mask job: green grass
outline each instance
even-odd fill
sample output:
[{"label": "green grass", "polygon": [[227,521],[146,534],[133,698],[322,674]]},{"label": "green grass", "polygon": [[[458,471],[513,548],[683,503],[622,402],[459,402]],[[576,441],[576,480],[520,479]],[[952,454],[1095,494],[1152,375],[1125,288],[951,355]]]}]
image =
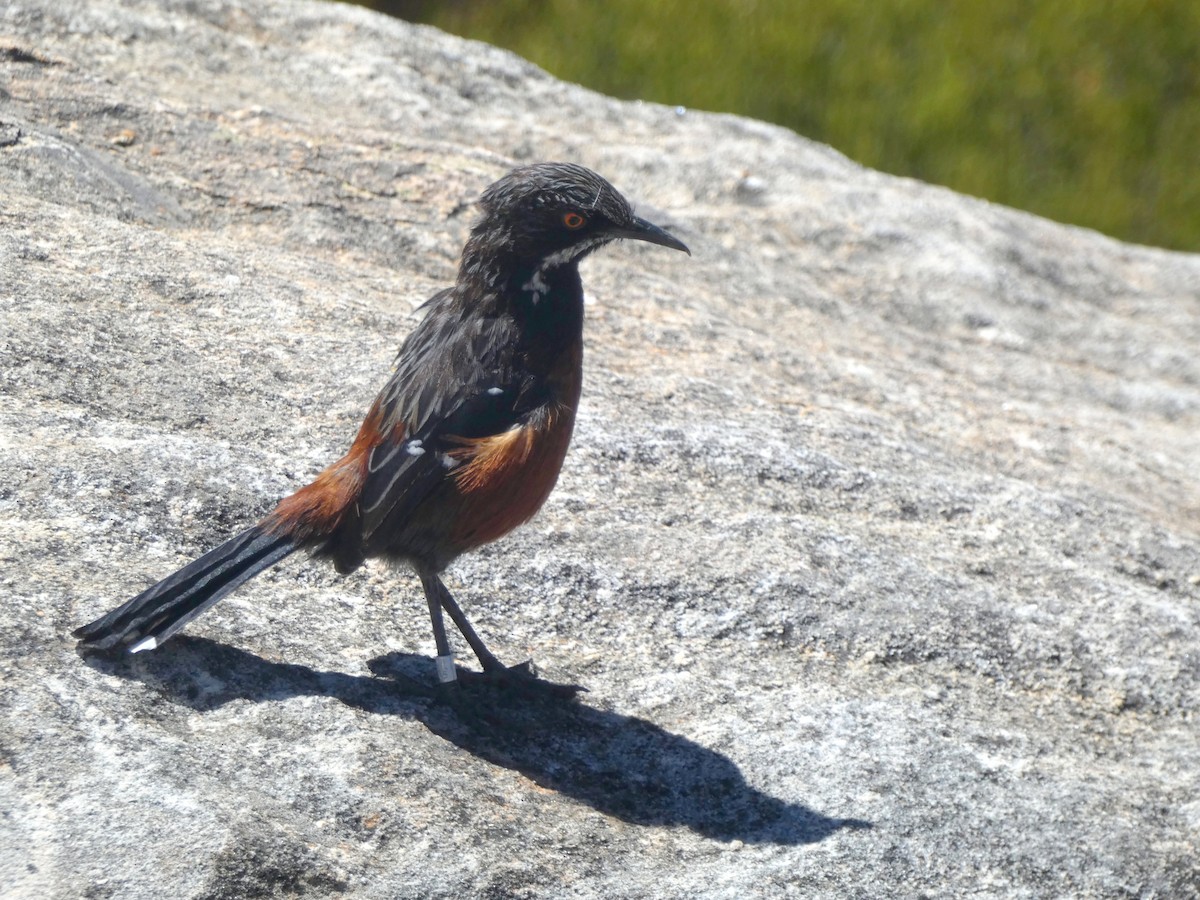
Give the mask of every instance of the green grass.
[{"label": "green grass", "polygon": [[877,169],[914,177],[1137,242],[1200,251],[1200,4],[1193,0],[1005,0],[990,2],[803,0],[494,0],[431,2],[397,0],[392,12],[511,49],[558,76],[616,96],[743,114],[785,125]]}]

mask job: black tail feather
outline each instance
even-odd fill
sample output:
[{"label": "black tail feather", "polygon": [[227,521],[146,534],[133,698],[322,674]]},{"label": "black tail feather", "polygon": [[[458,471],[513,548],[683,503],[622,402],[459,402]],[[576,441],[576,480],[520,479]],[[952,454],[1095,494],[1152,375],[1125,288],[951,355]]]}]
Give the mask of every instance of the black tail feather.
[{"label": "black tail feather", "polygon": [[82,644],[99,650],[120,646],[132,652],[157,647],[190,621],[247,580],[286,557],[298,547],[291,538],[268,533],[259,526],[254,526],[197,559],[112,611],[73,632]]}]

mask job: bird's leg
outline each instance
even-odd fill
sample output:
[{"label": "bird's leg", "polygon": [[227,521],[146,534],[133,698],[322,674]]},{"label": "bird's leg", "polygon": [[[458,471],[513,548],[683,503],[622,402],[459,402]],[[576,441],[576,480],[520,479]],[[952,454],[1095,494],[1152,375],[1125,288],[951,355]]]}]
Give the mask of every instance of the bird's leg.
[{"label": "bird's leg", "polygon": [[[481,675],[464,670],[461,677],[464,682],[484,683],[523,691],[536,690],[554,698],[571,699],[586,688],[569,684],[555,684],[539,680],[536,670],[529,661],[508,668],[490,652],[450,593],[436,573],[418,569],[430,608],[436,637],[441,632],[441,641],[445,640],[441,616],[442,608],[449,615],[472,648],[484,671]],[[441,654],[448,653],[439,641],[439,677],[441,673]],[[451,659],[449,669],[454,672]]]},{"label": "bird's leg", "polygon": [[438,681],[443,684],[456,682],[457,678],[453,658],[444,626],[441,595],[447,591],[435,574],[418,571],[428,604],[437,653],[436,663]]},{"label": "bird's leg", "polygon": [[[485,672],[491,673],[505,671],[507,669],[496,656],[491,653],[483,641],[477,634],[467,618],[439,577],[435,573],[425,572],[421,574],[422,584],[429,602],[432,616],[435,604],[445,609],[474,652]],[[440,608],[437,619],[440,624]]]}]

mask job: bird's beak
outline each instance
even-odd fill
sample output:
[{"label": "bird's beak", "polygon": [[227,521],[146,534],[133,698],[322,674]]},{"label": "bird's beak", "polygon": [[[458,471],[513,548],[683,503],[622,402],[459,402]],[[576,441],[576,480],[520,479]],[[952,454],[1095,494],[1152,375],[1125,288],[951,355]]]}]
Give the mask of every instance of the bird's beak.
[{"label": "bird's beak", "polygon": [[690,254],[688,247],[668,232],[656,225],[638,217],[634,217],[627,227],[620,227],[613,229],[611,233],[616,237],[645,241],[682,251]]}]

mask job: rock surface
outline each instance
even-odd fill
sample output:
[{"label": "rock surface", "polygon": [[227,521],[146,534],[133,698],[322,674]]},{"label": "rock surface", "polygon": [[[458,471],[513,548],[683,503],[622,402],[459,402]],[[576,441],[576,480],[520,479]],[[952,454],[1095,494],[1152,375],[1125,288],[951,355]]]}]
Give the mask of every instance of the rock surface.
[{"label": "rock surface", "polygon": [[[247,0],[11,0],[0,9],[0,771],[0,894],[6,898],[463,897],[1200,897],[1200,258],[1128,245],[858,166],[789,132],[752,121],[608,99],[557,81],[507,53],[340,5]],[[694,257],[623,244],[586,263],[588,359],[580,427],[558,490],[531,526],[456,565],[449,581],[495,650],[510,661],[533,658],[548,678],[590,687],[580,704],[481,688],[448,698],[431,689],[431,640],[415,578],[375,565],[347,579],[297,558],[240,590],[163,649],[121,661],[79,658],[68,632],[251,521],[346,447],[420,301],[450,278],[480,190],[516,162],[559,158],[591,165],[689,242]]]}]

